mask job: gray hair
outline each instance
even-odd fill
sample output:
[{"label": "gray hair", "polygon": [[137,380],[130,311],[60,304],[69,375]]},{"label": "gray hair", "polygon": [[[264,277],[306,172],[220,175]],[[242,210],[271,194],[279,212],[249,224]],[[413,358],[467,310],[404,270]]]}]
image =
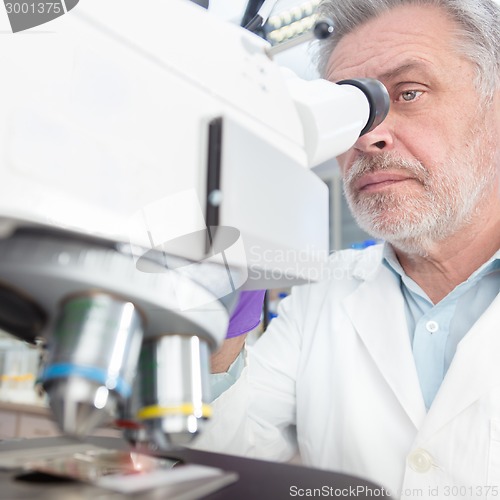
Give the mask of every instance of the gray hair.
[{"label": "gray hair", "polygon": [[316,58],[319,73],[325,76],[329,57],[339,41],[346,35],[362,24],[395,7],[408,4],[413,5],[427,5],[436,6],[443,9],[458,26],[456,48],[477,67],[476,85],[483,98],[490,98],[496,89],[500,88],[500,5],[493,0],[323,0],[318,8],[318,14],[320,18],[327,18],[334,22],[334,30],[330,37],[318,43]]}]

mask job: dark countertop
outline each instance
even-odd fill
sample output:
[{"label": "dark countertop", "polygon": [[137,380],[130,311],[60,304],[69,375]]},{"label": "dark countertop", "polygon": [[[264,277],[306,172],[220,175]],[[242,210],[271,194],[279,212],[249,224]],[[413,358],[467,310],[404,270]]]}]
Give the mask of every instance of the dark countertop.
[{"label": "dark countertop", "polygon": [[[16,500],[20,499],[81,500],[155,499],[176,498],[180,499],[201,498],[212,500],[259,500],[317,496],[334,498],[389,499],[382,488],[362,479],[347,475],[295,465],[277,463],[187,449],[162,455],[177,458],[189,464],[200,464],[235,472],[239,475],[237,481],[209,494],[190,494],[185,492],[181,495],[169,496],[168,491],[161,487],[138,494],[123,494],[103,489],[91,484],[56,480],[42,475],[28,474],[20,470],[10,470],[0,469],[0,499]],[[16,440],[0,442],[0,453],[11,452],[19,450],[34,450],[41,447],[74,445],[75,441],[64,437]],[[128,445],[122,440],[117,438],[101,437],[86,439],[87,443],[111,449],[129,449]]]}]

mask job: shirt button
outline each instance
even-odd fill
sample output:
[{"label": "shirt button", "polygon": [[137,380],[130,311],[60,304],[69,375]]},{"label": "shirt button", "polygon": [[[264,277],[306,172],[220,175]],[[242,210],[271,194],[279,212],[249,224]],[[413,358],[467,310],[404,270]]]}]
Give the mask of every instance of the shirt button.
[{"label": "shirt button", "polygon": [[408,456],[408,462],[410,467],[415,471],[420,473],[424,473],[429,471],[432,465],[432,458],[429,453],[425,450],[421,449],[417,449]]},{"label": "shirt button", "polygon": [[426,323],[426,328],[428,332],[433,333],[437,332],[439,328],[439,326],[437,322],[432,320]]}]

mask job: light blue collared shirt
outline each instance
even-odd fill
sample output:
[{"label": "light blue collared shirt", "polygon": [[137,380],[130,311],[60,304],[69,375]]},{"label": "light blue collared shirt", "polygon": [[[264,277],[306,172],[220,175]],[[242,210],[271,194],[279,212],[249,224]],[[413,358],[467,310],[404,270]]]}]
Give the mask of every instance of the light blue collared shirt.
[{"label": "light blue collared shirt", "polygon": [[459,285],[437,304],[433,304],[424,291],[412,279],[407,276],[396,257],[392,248],[386,244],[384,251],[384,263],[400,277],[401,289],[405,302],[405,309],[407,324],[417,371],[426,407],[429,409],[451,363],[459,343],[475,322],[485,311],[500,291],[500,249],[465,281]]}]

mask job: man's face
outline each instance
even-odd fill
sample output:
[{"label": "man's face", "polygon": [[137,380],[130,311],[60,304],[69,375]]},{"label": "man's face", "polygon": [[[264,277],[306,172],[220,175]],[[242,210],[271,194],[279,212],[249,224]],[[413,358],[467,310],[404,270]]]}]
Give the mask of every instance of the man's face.
[{"label": "man's face", "polygon": [[500,131],[498,112],[498,92],[493,106],[479,110],[479,97],[474,84],[475,66],[458,53],[454,47],[453,22],[438,8],[426,6],[402,6],[368,22],[343,38],[331,55],[326,78],[332,81],[357,77],[371,77],[381,80],[390,92],[391,108],[386,120],[374,130],[359,139],[353,148],[338,158],[344,178],[346,196],[355,217],[361,227],[372,234],[392,242],[395,246],[406,250],[426,253],[437,242],[465,227],[480,210],[491,210],[491,202],[499,212],[498,189],[498,135]]}]

